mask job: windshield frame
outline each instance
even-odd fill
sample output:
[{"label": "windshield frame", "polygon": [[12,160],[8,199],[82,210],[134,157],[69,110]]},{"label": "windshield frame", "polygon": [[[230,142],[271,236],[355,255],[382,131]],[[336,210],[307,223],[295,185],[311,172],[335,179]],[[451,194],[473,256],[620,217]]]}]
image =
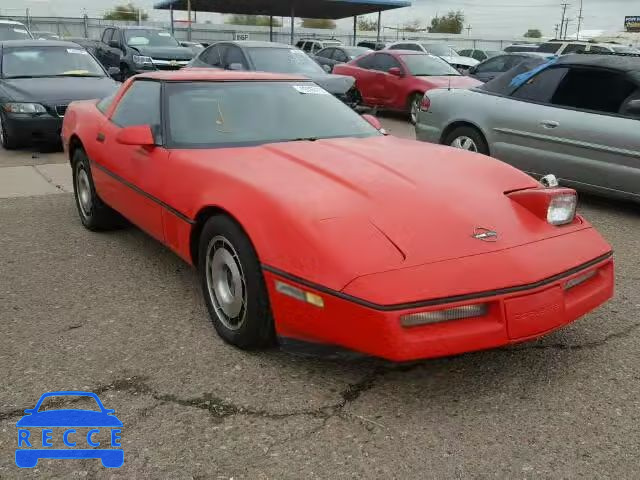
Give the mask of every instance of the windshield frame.
[{"label": "windshield frame", "polygon": [[[74,45],[38,45],[5,47],[2,51],[2,55],[0,57],[0,79],[7,80],[25,78],[101,78],[110,77],[107,71],[100,61],[99,61],[83,46],[79,44]],[[7,51],[25,49],[50,49],[58,48],[80,50],[84,51],[98,67],[101,75],[89,72],[87,75],[60,74],[40,75],[13,75],[7,76],[5,72],[5,56]]]},{"label": "windshield frame", "polygon": [[[145,28],[131,28],[123,30],[123,36],[126,46],[134,48],[143,47],[141,48],[147,47],[154,48],[152,47],[167,48],[176,47],[189,48],[187,47],[182,47],[177,39],[168,31],[163,29]],[[137,36],[130,34],[136,32],[144,32],[148,35],[142,35],[146,38],[150,37],[149,33],[155,33],[156,35],[160,33],[164,33],[168,34],[168,37],[162,36],[164,38],[171,38],[176,45],[152,45],[151,43],[145,44],[135,44],[133,45],[129,43],[130,38]]]},{"label": "windshield frame", "polygon": [[[163,147],[172,150],[213,150],[227,148],[233,148],[252,147],[277,143],[287,143],[296,141],[298,139],[286,138],[271,140],[241,141],[225,142],[210,144],[187,144],[174,141],[171,135],[169,118],[171,114],[169,102],[169,95],[167,86],[177,85],[200,84],[234,84],[271,83],[308,84],[311,86],[318,86],[316,83],[309,79],[294,80],[290,79],[283,79],[281,80],[236,80],[223,82],[207,80],[169,80],[163,81],[161,104],[161,125],[162,131]],[[352,134],[314,137],[314,140],[321,140],[341,138],[372,138],[385,135],[377,130],[358,114],[352,110],[330,94],[334,99],[348,109],[365,124],[369,126],[371,130],[371,134],[366,134],[356,135]],[[297,141],[303,141],[302,138]]]}]

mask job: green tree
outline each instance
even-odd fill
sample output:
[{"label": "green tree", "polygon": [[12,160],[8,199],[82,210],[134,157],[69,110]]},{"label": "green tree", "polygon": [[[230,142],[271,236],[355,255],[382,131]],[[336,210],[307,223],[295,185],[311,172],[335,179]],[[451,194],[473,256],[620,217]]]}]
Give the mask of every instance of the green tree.
[{"label": "green tree", "polygon": [[132,3],[127,3],[129,4],[115,6],[112,10],[106,12],[103,18],[107,20],[124,20],[133,21],[139,18],[142,20],[148,20],[148,14],[135,7]]},{"label": "green tree", "polygon": [[431,20],[431,26],[427,29],[431,33],[447,33],[460,34],[463,28],[465,16],[462,11],[449,11],[446,16],[436,17]]},{"label": "green tree", "polygon": [[329,29],[336,29],[336,22],[330,19],[319,19],[304,18],[302,21],[302,28]]},{"label": "green tree", "polygon": [[540,30],[538,29],[529,29],[524,35],[524,37],[529,38],[541,38],[542,36],[542,34]]},{"label": "green tree", "polygon": [[410,21],[403,26],[403,30],[406,32],[415,32],[424,31],[425,29],[424,27],[418,19]]},{"label": "green tree", "polygon": [[[260,26],[269,26],[270,22],[270,16],[252,15],[231,15],[224,23],[237,25]],[[271,22],[273,27],[279,27],[283,25],[280,19],[274,17]]]},{"label": "green tree", "polygon": [[357,26],[358,30],[363,31],[377,31],[378,25],[378,24],[377,20],[369,19],[365,17],[359,17],[357,21]]}]

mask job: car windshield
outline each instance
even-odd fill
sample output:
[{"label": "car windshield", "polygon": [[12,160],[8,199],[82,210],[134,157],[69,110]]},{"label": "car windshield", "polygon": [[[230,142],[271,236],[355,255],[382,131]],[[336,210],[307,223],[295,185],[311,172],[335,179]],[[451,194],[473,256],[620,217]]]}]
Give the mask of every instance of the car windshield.
[{"label": "car windshield", "polygon": [[178,147],[191,148],[209,148],[229,146],[257,145],[267,143],[345,137],[369,137],[381,134],[350,108],[314,83],[307,81],[284,81],[270,82],[252,81],[248,82],[192,82],[170,83],[165,86],[168,97],[168,127],[170,142]]},{"label": "car windshield", "polygon": [[16,47],[3,49],[2,70],[3,78],[20,78],[65,76],[104,77],[106,73],[97,62],[86,50],[79,46],[32,46],[28,47]]},{"label": "car windshield", "polygon": [[245,49],[254,64],[256,70],[260,71],[282,73],[302,74],[304,75],[325,74],[324,70],[302,50],[291,48],[274,48],[253,47]]},{"label": "car windshield", "polygon": [[345,47],[343,49],[351,59],[353,59],[359,56],[369,52],[371,51],[371,49],[363,47]]},{"label": "car windshield", "polygon": [[612,46],[613,51],[617,53],[632,54],[640,54],[640,50],[637,49],[632,47],[622,46]]},{"label": "car windshield", "polygon": [[131,29],[129,30],[125,30],[125,35],[126,43],[130,46],[170,47],[176,47],[181,45],[174,39],[170,33],[162,30],[142,29]]},{"label": "car windshield", "polygon": [[445,61],[435,56],[427,55],[408,54],[406,55],[400,55],[412,75],[417,76],[460,76],[459,72]]},{"label": "car windshield", "polygon": [[0,24],[0,41],[9,40],[27,40],[32,38],[25,26],[20,24]]},{"label": "car windshield", "polygon": [[46,411],[63,410],[70,409],[89,410],[101,412],[101,408],[93,397],[85,395],[63,394],[65,395],[50,395],[44,398],[40,404],[37,413],[41,413]]},{"label": "car windshield", "polygon": [[459,56],[458,52],[456,51],[450,46],[442,44],[423,44],[423,47],[430,53],[434,55],[441,56]]}]

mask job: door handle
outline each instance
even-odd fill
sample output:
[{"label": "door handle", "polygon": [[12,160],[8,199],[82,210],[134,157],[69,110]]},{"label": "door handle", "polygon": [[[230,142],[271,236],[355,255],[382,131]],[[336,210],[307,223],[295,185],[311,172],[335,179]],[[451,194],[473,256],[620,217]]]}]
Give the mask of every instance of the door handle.
[{"label": "door handle", "polygon": [[540,122],[540,124],[543,128],[550,129],[554,129],[558,127],[560,125],[559,122],[550,120],[544,120]]},{"label": "door handle", "polygon": [[103,143],[105,140],[105,135],[102,133],[98,133],[96,139],[97,142]]}]

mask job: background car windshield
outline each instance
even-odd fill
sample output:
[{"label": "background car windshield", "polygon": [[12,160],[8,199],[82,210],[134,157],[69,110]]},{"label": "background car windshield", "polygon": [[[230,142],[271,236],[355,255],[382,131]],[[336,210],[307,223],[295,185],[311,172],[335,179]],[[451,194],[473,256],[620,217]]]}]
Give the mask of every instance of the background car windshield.
[{"label": "background car windshield", "polygon": [[167,84],[169,132],[170,142],[175,146],[208,148],[224,146],[251,145],[300,139],[315,139],[345,137],[365,137],[381,135],[378,131],[347,106],[312,82],[257,82],[224,83],[204,82]]},{"label": "background car windshield", "polygon": [[32,38],[24,26],[16,24],[7,24],[3,25],[0,25],[0,41],[9,40],[24,40]]},{"label": "background car windshield", "polygon": [[371,49],[363,47],[346,47],[342,49],[348,54],[348,56],[352,59],[354,59],[359,56],[367,53],[371,51]]},{"label": "background car windshield", "polygon": [[257,71],[302,74],[327,74],[324,70],[302,50],[291,48],[248,48],[247,51]]},{"label": "background car windshield", "polygon": [[400,55],[412,75],[417,76],[460,76],[460,73],[456,69],[440,58],[428,55]]},{"label": "background car windshield", "polygon": [[104,71],[93,57],[81,47],[64,47],[35,46],[31,47],[4,48],[2,58],[2,66],[3,78],[28,77],[74,76],[90,76],[101,77],[105,76]]},{"label": "background car windshield", "polygon": [[132,30],[125,30],[125,37],[126,41],[129,46],[139,46],[162,47],[176,47],[181,45],[173,38],[169,32],[154,30],[134,29]]},{"label": "background car windshield", "polygon": [[434,55],[441,56],[459,56],[459,54],[451,47],[447,45],[437,44],[423,44],[423,47],[430,53]]}]

